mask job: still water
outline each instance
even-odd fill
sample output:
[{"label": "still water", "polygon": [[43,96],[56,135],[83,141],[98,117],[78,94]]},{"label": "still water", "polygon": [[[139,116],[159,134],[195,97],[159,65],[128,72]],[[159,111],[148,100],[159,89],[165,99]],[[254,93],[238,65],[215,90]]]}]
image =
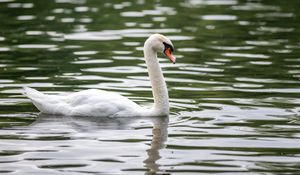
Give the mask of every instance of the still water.
[{"label": "still water", "polygon": [[[154,0],[150,1],[140,0],[127,1],[113,0],[0,0],[0,173],[25,175],[40,174],[62,174],[66,175],[101,174],[109,175],[122,174],[201,174],[216,173],[224,175],[241,174],[300,174],[300,17],[300,1],[296,0],[283,1],[277,0],[184,0],[172,1]],[[104,118],[49,116],[39,114],[30,101],[21,94],[21,86],[28,86],[50,94],[57,94],[95,88],[118,92],[142,105],[151,105],[152,101],[151,89],[142,53],[143,43],[151,33],[161,33],[171,38],[176,48],[177,64],[171,64],[163,55],[159,55],[163,71],[168,85],[171,108],[170,118]]]}]

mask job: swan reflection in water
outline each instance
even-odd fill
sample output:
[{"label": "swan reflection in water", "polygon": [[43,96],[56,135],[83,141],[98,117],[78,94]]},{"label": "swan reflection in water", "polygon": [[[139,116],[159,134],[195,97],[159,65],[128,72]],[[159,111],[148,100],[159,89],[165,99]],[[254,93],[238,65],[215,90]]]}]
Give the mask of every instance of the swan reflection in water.
[{"label": "swan reflection in water", "polygon": [[[69,138],[69,134],[75,133],[75,135],[79,133],[81,135],[83,133],[96,133],[97,131],[106,130],[125,130],[133,128],[132,124],[137,122],[146,121],[153,123],[151,144],[149,149],[147,149],[147,157],[143,162],[144,166],[147,170],[146,175],[151,174],[156,174],[157,172],[161,172],[160,167],[161,167],[157,162],[161,157],[159,151],[165,147],[165,143],[167,139],[168,133],[167,131],[168,127],[169,117],[152,117],[154,118],[144,117],[133,118],[127,117],[115,117],[111,118],[107,117],[87,117],[65,116],[49,115],[40,113],[35,122],[32,123],[28,129],[35,132],[40,133],[37,135],[44,134],[50,134],[59,135],[61,140],[62,136],[63,137]],[[114,131],[117,132],[123,132],[121,131]],[[89,134],[88,137],[92,137]]]},{"label": "swan reflection in water", "polygon": [[169,119],[168,117],[164,117],[160,118],[156,117],[158,118],[153,119],[154,127],[153,125],[152,133],[153,135],[150,148],[147,151],[148,156],[146,160],[144,161],[145,165],[145,167],[149,169],[149,172],[144,173],[147,175],[149,174],[150,175],[157,174],[155,173],[159,172],[163,170],[160,170],[160,166],[157,162],[161,157],[159,151],[164,148],[165,148],[165,143],[167,139],[168,133],[167,128],[168,130],[168,125]]}]

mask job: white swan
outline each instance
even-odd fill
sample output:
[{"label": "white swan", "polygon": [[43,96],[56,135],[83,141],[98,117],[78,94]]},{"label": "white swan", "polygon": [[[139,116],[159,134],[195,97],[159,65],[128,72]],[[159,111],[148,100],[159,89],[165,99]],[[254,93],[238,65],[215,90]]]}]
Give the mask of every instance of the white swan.
[{"label": "white swan", "polygon": [[144,54],[148,71],[148,72],[152,87],[152,92],[154,99],[154,105],[150,109],[142,107],[125,97],[113,92],[93,89],[85,90],[67,95],[47,95],[28,87],[24,87],[24,93],[42,113],[62,115],[81,116],[98,116],[96,117],[106,116],[165,116],[169,114],[169,104],[167,87],[157,57],[157,52],[163,52],[174,64],[176,59],[172,54],[174,50],[172,42],[166,37],[160,34],[152,34],[146,41],[144,45]]}]

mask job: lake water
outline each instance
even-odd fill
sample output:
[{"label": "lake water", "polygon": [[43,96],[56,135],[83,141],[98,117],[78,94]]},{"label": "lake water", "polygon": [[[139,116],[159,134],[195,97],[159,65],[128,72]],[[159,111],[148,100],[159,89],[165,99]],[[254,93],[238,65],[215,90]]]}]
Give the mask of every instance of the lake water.
[{"label": "lake water", "polygon": [[[29,175],[38,174],[68,175],[101,174],[105,175],[134,174],[206,174],[217,173],[222,175],[243,174],[300,174],[300,1],[296,0],[209,0],[153,1],[137,0],[129,1],[107,0],[0,0],[0,173],[7,174]],[[41,115],[28,99],[21,94],[21,87],[29,86],[50,94],[56,94],[94,88],[118,92],[142,105],[152,105],[152,96],[142,52],[144,40],[152,33],[161,33],[169,37],[174,42],[177,64],[173,64],[160,53],[159,58],[168,85],[171,109],[170,118],[104,118],[53,116]]]}]

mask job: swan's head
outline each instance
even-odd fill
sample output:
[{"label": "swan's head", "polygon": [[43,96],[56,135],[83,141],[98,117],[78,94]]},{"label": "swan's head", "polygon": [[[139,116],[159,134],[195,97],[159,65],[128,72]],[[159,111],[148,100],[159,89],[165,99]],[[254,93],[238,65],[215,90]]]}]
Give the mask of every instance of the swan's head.
[{"label": "swan's head", "polygon": [[174,52],[174,47],[170,39],[169,39],[163,35],[159,34],[152,34],[147,40],[145,43],[145,47],[147,46],[152,48],[155,52],[161,52],[165,54],[171,61],[171,62],[175,64],[176,60],[172,53]]}]

